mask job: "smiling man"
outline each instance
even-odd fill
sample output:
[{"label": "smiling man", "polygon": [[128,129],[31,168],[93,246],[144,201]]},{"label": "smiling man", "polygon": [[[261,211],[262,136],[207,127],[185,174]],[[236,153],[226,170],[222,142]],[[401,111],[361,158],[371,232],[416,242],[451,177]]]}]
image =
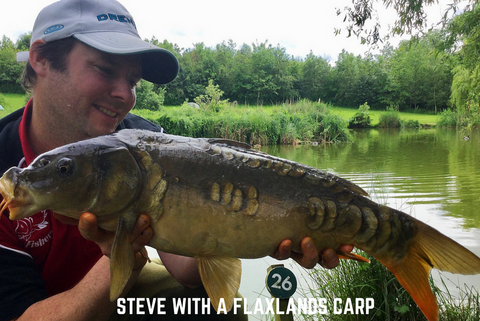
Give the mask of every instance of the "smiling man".
[{"label": "smiling man", "polygon": [[[128,113],[136,103],[135,87],[141,78],[159,84],[168,83],[176,77],[179,69],[178,62],[172,53],[143,41],[138,35],[134,20],[125,8],[114,0],[62,0],[47,7],[40,12],[34,25],[28,61],[22,81],[25,88],[32,92],[32,98],[24,108],[0,120],[0,175],[12,166],[27,166],[40,154],[62,145],[128,128],[139,128],[162,132],[161,127]],[[84,213],[79,221],[72,221],[45,210],[25,219],[11,222],[5,212],[0,218],[0,320],[116,320],[115,303],[109,300],[110,277],[109,260],[113,234],[98,228],[94,213]],[[141,215],[129,237],[136,255],[135,268],[122,296],[145,297],[205,297],[195,259],[159,252],[163,265],[147,263],[141,252],[152,236],[149,217]],[[320,255],[310,239],[306,238],[302,243],[303,253],[292,253],[289,239],[281,243],[274,257],[281,259],[292,257],[305,267],[312,267],[318,262],[327,267],[336,267],[339,259],[333,250],[328,250]],[[150,319],[185,319],[185,316],[155,315]],[[219,317],[245,319],[243,315]],[[133,320],[136,316],[124,316]],[[352,250],[347,246],[341,250]]]}]

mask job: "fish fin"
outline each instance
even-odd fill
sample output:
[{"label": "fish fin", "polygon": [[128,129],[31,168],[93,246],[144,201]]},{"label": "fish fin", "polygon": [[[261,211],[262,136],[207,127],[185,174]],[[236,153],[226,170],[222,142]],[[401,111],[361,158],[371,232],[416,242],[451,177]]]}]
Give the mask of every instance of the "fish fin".
[{"label": "fish fin", "polygon": [[251,149],[251,145],[241,142],[233,140],[217,138],[211,138],[213,139],[208,139],[208,142],[211,144],[220,144],[225,145],[229,147],[238,147],[246,149]]},{"label": "fish fin", "polygon": [[225,306],[227,311],[230,311],[233,305],[235,296],[240,286],[241,272],[241,262],[238,258],[226,257],[197,257],[198,266],[202,282],[212,304],[217,312],[222,297],[225,301]]},{"label": "fish fin", "polygon": [[140,251],[141,255],[149,262],[147,263],[151,263],[152,262],[150,258],[149,257],[148,252],[146,248],[147,247],[143,247]]},{"label": "fish fin", "polygon": [[395,276],[403,287],[407,290],[429,321],[438,321],[438,306],[429,284],[429,273],[432,268],[436,268],[443,271],[462,274],[475,274],[480,273],[480,258],[466,248],[424,223],[415,219],[415,224],[418,229],[416,234],[413,238],[407,254],[401,260],[386,259],[379,258],[379,261],[387,267]]},{"label": "fish fin", "polygon": [[370,260],[357,254],[353,253],[349,253],[345,252],[337,251],[338,257],[341,259],[351,259],[356,261],[370,263]]},{"label": "fish fin", "polygon": [[423,250],[424,259],[433,267],[442,271],[446,271],[452,273],[468,275],[480,273],[480,258],[476,255],[455,241],[444,235],[435,229],[422,222],[417,220],[418,232],[414,239],[414,240]]},{"label": "fish fin", "polygon": [[111,252],[110,261],[110,299],[112,302],[120,296],[130,277],[134,266],[134,256],[128,236],[127,225],[125,218],[121,217],[118,220],[117,228]]},{"label": "fish fin", "polygon": [[342,178],[337,178],[337,183],[341,184],[343,187],[351,192],[358,194],[362,196],[368,197],[369,195],[364,189],[357,185],[349,181]]},{"label": "fish fin", "polygon": [[402,286],[409,293],[420,309],[429,321],[438,321],[439,317],[438,306],[436,300],[436,298],[432,292],[429,282],[429,275],[431,267],[426,261],[422,259],[417,248],[414,246],[408,254],[402,259],[401,263],[393,263],[380,259],[378,260],[391,271]]}]

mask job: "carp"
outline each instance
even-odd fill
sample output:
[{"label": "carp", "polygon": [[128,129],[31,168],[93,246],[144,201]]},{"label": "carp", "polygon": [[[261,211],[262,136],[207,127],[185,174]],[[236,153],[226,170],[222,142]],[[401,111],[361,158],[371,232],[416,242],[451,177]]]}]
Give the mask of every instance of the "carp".
[{"label": "carp", "polygon": [[[66,145],[40,155],[26,168],[11,167],[0,180],[0,192],[3,197],[0,211],[9,210],[10,220],[22,219],[45,209],[77,220],[83,212],[96,213],[100,227],[116,232],[111,254],[111,301],[120,295],[131,273],[133,264],[133,252],[126,236],[133,227],[139,214],[147,214],[151,219],[154,232],[150,245],[158,250],[196,258],[203,284],[216,309],[222,297],[227,307],[231,307],[240,282],[241,270],[240,258],[259,258],[272,254],[283,239],[291,239],[295,250],[300,250],[301,240],[307,236],[312,238],[320,251],[327,248],[337,249],[343,244],[352,244],[377,259],[391,271],[416,302],[429,321],[438,320],[438,306],[429,284],[429,272],[433,268],[453,273],[468,274],[480,274],[480,258],[461,245],[422,222],[402,212],[373,202],[361,187],[330,173],[254,150],[245,144],[221,139],[190,138],[146,131],[125,129],[116,133]],[[338,253],[343,256],[361,260],[356,254]]]}]

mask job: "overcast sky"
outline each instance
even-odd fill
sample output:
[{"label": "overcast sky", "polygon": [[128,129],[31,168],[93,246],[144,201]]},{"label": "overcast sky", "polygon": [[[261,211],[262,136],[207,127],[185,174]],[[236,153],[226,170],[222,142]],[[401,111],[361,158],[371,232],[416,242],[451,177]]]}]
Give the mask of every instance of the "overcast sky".
[{"label": "overcast sky", "polygon": [[[150,39],[153,35],[162,42],[165,38],[170,42],[178,44],[181,48],[192,48],[195,43],[202,42],[211,47],[222,42],[231,39],[240,47],[243,43],[249,44],[266,41],[275,46],[279,44],[286,49],[287,53],[295,56],[304,57],[311,51],[316,55],[335,61],[343,49],[355,54],[363,55],[370,47],[360,44],[360,40],[355,37],[348,38],[343,34],[335,37],[333,29],[344,27],[343,16],[336,17],[336,9],[351,4],[351,0],[295,0],[291,1],[275,0],[245,0],[239,1],[217,0],[179,0],[175,1],[153,0],[121,0],[120,2],[129,10],[136,22],[140,37]],[[0,21],[0,36],[5,35],[15,42],[21,34],[31,31],[38,12],[47,5],[56,1],[50,0],[22,0],[18,1],[4,1],[0,8],[3,17]],[[380,20],[384,32],[395,19],[393,11],[381,9]],[[439,5],[429,9],[429,22],[438,21],[443,9]],[[394,39],[390,41],[395,47],[400,39]]]}]

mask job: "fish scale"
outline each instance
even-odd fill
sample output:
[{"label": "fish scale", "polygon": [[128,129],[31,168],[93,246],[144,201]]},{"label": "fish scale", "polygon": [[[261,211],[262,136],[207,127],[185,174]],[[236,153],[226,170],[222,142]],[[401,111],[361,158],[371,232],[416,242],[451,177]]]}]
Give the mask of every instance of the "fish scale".
[{"label": "fish scale", "polygon": [[258,258],[274,253],[281,241],[291,239],[294,250],[301,251],[301,241],[306,237],[312,238],[318,250],[333,248],[343,258],[366,260],[353,253],[343,253],[338,250],[342,244],[352,244],[376,258],[390,270],[409,293],[430,321],[438,321],[438,308],[428,280],[431,268],[462,274],[480,274],[480,258],[461,245],[420,221],[402,212],[373,202],[362,188],[342,178],[315,168],[269,155],[252,149],[247,144],[221,139],[198,139],[138,130],[123,130],[114,134],[95,138],[64,146],[41,155],[25,169],[11,168],[0,178],[1,211],[9,211],[10,219],[21,219],[45,209],[77,219],[87,210],[97,215],[99,227],[116,232],[111,254],[111,285],[110,294],[112,301],[119,296],[130,276],[133,258],[128,236],[140,214],[150,215],[154,232],[150,245],[161,251],[196,257],[203,284],[216,310],[223,298],[227,307],[231,308],[240,283],[241,269],[239,258]]}]

